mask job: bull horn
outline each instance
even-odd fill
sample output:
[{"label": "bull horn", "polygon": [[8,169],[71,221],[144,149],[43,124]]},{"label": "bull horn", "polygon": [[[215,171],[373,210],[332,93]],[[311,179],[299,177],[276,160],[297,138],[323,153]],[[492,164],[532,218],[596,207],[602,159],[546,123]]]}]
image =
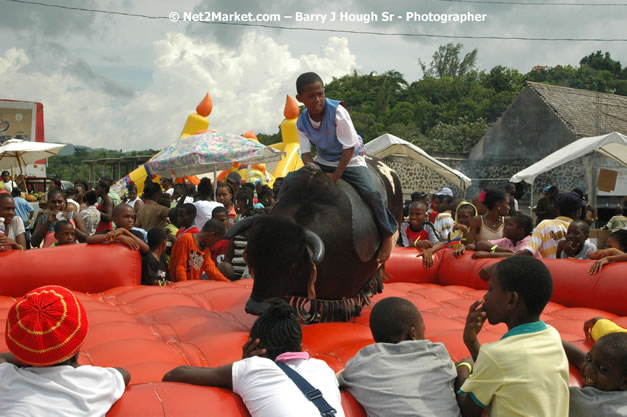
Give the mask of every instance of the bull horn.
[{"label": "bull horn", "polygon": [[251,216],[243,219],[238,222],[234,225],[225,233],[224,238],[227,239],[231,239],[236,236],[246,231],[252,224],[255,220],[255,218]]},{"label": "bull horn", "polygon": [[325,251],[325,247],[324,243],[321,239],[317,234],[310,230],[305,230],[305,239],[307,243],[311,248],[313,253],[312,254],[312,261],[316,264],[320,263],[324,259]]}]

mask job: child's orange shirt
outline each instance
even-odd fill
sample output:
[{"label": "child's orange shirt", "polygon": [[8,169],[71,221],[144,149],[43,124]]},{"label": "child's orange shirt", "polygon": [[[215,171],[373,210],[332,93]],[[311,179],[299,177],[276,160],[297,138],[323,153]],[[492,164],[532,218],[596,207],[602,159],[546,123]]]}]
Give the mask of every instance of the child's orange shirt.
[{"label": "child's orange shirt", "polygon": [[194,239],[194,234],[183,234],[175,243],[172,250],[169,266],[170,277],[175,282],[189,280],[200,280],[204,271],[210,280],[225,281],[230,282],[217,268],[211,257],[211,253],[210,248],[205,248],[202,252],[197,246]]}]

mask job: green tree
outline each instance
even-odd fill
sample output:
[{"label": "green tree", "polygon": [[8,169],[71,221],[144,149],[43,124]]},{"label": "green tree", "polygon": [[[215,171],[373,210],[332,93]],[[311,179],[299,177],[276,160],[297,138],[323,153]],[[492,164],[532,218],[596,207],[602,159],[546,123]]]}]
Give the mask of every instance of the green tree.
[{"label": "green tree", "polygon": [[441,77],[459,78],[464,76],[476,68],[476,64],[478,50],[474,49],[470,52],[466,54],[460,59],[461,50],[464,46],[460,43],[456,44],[450,43],[446,45],[441,45],[438,50],[433,55],[431,63],[427,65],[426,63],[419,59],[419,65],[425,77],[443,78]]},{"label": "green tree", "polygon": [[599,50],[589,55],[584,57],[579,61],[580,65],[586,65],[596,70],[603,71],[608,71],[615,76],[619,76],[621,69],[621,63],[612,59],[610,53],[608,52],[603,53],[603,52]]}]

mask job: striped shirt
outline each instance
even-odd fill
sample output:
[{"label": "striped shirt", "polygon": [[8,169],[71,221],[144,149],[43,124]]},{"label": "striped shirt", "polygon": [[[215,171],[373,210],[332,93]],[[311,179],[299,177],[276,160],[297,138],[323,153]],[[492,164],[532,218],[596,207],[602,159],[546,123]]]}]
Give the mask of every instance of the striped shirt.
[{"label": "striped shirt", "polygon": [[537,225],[532,234],[529,243],[521,250],[526,250],[532,253],[534,256],[538,254],[543,258],[556,258],[557,247],[559,241],[566,238],[567,229],[572,221],[571,218],[561,216],[554,219],[550,219],[544,220]]}]

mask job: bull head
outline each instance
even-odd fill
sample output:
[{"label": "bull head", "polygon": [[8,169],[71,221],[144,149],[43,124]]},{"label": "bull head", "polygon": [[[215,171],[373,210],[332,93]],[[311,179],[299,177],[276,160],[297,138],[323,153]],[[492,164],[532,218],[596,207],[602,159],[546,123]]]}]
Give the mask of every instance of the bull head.
[{"label": "bull head", "polygon": [[[253,287],[253,291],[246,305],[246,312],[252,314],[259,315],[269,306],[264,300],[265,297],[259,295],[256,287],[269,285],[271,280],[280,287],[281,283],[276,281],[283,279],[298,283],[307,282],[307,294],[308,298],[315,298],[315,284],[317,276],[317,272],[316,265],[320,263],[324,258],[325,252],[325,245],[319,236],[310,230],[305,229],[303,238],[307,246],[310,260],[313,265],[308,277],[290,276],[272,277],[264,269],[263,265],[255,264],[245,252],[244,257],[253,277],[262,279],[264,282],[260,284],[256,278]],[[229,239],[246,232],[258,221],[264,221],[264,216],[259,217],[249,217],[242,220],[230,228],[224,236]],[[269,245],[276,245],[280,242],[252,242],[253,245],[258,245],[266,243]],[[272,294],[272,296],[287,296],[293,294]],[[293,260],[295,265],[300,260]]]}]

